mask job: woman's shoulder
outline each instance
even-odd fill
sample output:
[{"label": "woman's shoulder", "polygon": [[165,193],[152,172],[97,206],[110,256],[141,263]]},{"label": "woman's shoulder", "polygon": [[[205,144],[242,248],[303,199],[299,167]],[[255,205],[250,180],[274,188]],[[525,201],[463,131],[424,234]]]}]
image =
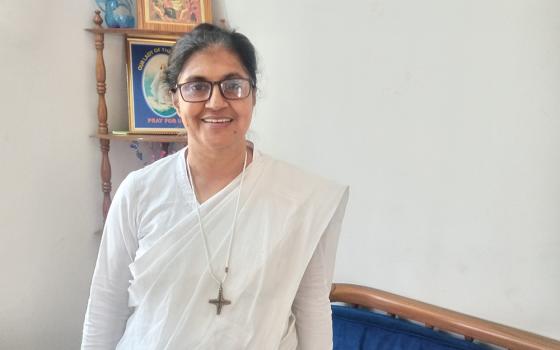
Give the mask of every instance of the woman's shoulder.
[{"label": "woman's shoulder", "polygon": [[341,184],[334,180],[306,169],[303,167],[284,160],[278,159],[267,154],[261,152],[259,156],[265,165],[265,181],[269,182],[271,186],[275,187],[284,191],[297,192],[304,194],[332,192],[336,192],[341,193],[347,190],[348,186]]},{"label": "woman's shoulder", "polygon": [[258,186],[259,190],[254,192],[263,208],[281,208],[287,213],[294,214],[293,218],[305,216],[319,220],[331,217],[337,208],[345,206],[349,195],[349,187],[331,179],[308,170],[301,166],[282,160],[271,157],[265,154],[261,154],[261,160],[263,167]]},{"label": "woman's shoulder", "polygon": [[181,168],[181,162],[184,152],[182,150],[158,160],[140,169],[130,172],[123,181],[119,187],[121,189],[129,194],[134,193],[138,196],[142,191],[147,191],[153,193],[164,186],[174,182],[178,172]]},{"label": "woman's shoulder", "polygon": [[181,166],[180,164],[183,158],[184,154],[184,149],[183,149],[156,161],[140,169],[131,172],[130,176],[133,176],[137,181],[145,183],[154,182],[152,181],[159,182],[169,177],[174,176],[176,171]]}]

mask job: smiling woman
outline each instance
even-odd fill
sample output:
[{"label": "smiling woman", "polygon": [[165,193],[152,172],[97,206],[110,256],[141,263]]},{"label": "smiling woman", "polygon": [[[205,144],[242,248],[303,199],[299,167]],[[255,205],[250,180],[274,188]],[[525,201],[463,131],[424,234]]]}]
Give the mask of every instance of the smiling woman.
[{"label": "smiling woman", "polygon": [[173,104],[188,133],[188,147],[128,176],[117,191],[107,218],[91,289],[82,342],[82,349],[281,349],[332,349],[332,324],[329,298],[337,243],[348,196],[349,189],[261,153],[246,137],[252,118],[257,82],[255,48],[244,35],[203,23],[179,40],[170,55],[165,78],[170,90]]},{"label": "smiling woman", "polygon": [[178,78],[182,83],[175,85],[173,96],[173,103],[187,130],[190,149],[213,145],[211,148],[229,148],[240,155],[239,149],[245,149],[245,135],[250,125],[255,99],[253,87],[254,83],[250,79],[246,70],[239,60],[236,54],[225,48],[218,46],[194,53],[185,65]]}]

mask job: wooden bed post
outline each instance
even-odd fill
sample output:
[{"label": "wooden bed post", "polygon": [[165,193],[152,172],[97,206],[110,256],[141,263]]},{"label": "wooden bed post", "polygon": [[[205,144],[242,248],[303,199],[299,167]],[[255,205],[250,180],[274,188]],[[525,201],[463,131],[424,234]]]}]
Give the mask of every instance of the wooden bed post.
[{"label": "wooden bed post", "polygon": [[[105,96],[106,90],[106,71],[103,54],[104,46],[104,33],[98,31],[95,35],[95,47],[97,52],[96,61],[96,73],[98,100],[98,134],[108,134],[107,113],[107,108]],[[103,218],[106,219],[111,202],[111,167],[108,154],[110,149],[110,141],[107,139],[100,139],[100,145],[102,157],[101,164],[101,172],[103,199]],[[97,28],[101,28],[103,21],[100,15],[100,10],[95,10],[94,22]]]}]

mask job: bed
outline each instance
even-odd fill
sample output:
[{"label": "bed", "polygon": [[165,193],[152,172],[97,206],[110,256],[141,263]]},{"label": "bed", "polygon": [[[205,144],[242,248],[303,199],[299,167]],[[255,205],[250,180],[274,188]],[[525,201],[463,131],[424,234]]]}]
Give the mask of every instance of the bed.
[{"label": "bed", "polygon": [[332,287],[330,297],[332,304],[334,350],[402,350],[447,350],[456,349],[475,350],[488,349],[533,350],[560,350],[560,342],[549,338],[464,314],[380,290],[358,285],[335,283]]}]

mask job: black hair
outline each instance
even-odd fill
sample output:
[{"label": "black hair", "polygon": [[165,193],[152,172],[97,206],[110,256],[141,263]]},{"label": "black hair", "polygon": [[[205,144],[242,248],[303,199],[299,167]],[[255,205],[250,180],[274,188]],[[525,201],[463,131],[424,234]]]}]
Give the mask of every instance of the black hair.
[{"label": "black hair", "polygon": [[178,40],[172,50],[168,60],[168,65],[165,74],[165,81],[170,89],[174,91],[180,73],[185,64],[191,57],[195,53],[213,46],[223,47],[231,51],[236,54],[252,80],[253,87],[256,87],[257,79],[256,75],[257,69],[257,64],[255,48],[246,36],[238,32],[221,28],[212,24],[202,23],[186,34]]}]

